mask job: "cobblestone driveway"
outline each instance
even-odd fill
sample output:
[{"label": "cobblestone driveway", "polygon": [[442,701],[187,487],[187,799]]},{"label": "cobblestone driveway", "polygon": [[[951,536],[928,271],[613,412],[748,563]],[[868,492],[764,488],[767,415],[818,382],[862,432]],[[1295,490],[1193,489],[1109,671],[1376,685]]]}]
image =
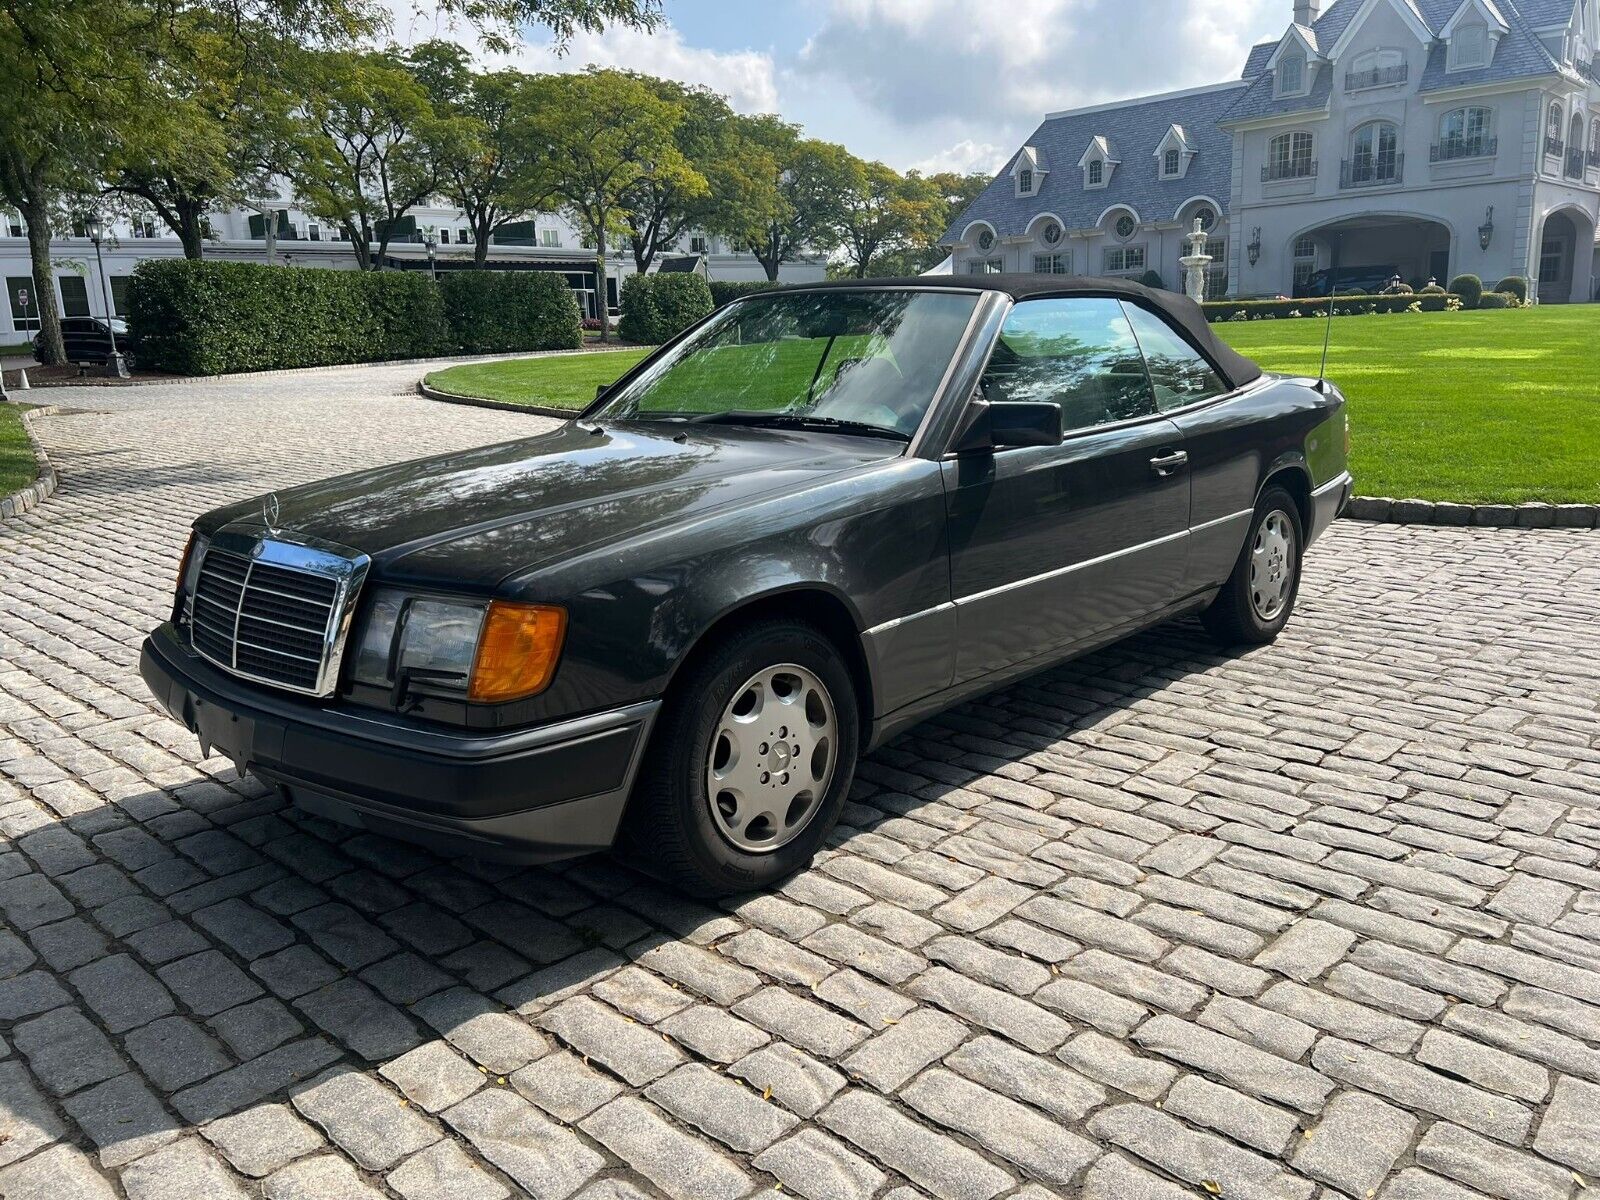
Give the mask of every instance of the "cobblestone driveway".
[{"label": "cobblestone driveway", "polygon": [[1600,1170],[1600,534],[1340,526],[1311,558],[1299,615],[1277,647],[1239,657],[1219,654],[1189,624],[1166,628],[928,723],[867,762],[832,851],[781,890],[710,909],[674,897],[603,859],[521,873],[450,861],[289,811],[150,708],[135,670],[138,640],[163,615],[188,519],[222,500],[344,469],[532,431],[534,420],[401,396],[418,369],[399,367],[57,396],[84,411],[40,423],[64,484],[40,511],[0,530],[0,1116],[0,1197],[275,1197],[735,1197],[776,1186],[807,1197],[1044,1198],[1574,1197]]}]

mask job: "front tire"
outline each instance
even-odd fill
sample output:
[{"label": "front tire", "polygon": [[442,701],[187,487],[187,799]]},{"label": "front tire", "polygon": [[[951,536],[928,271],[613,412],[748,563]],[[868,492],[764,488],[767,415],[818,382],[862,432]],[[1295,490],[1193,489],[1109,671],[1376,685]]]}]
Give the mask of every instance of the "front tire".
[{"label": "front tire", "polygon": [[821,631],[800,621],[774,620],[752,624],[721,640],[674,683],[654,732],[638,788],[625,820],[621,846],[636,861],[695,895],[714,897],[768,886],[807,866],[837,821],[853,777],[859,745],[859,711],[851,674],[837,647]]},{"label": "front tire", "polygon": [[1201,614],[1202,623],[1215,638],[1227,644],[1265,644],[1273,641],[1288,622],[1298,596],[1304,541],[1303,528],[1296,500],[1283,488],[1273,486],[1264,491],[1253,514],[1249,533],[1232,573],[1213,603]]}]

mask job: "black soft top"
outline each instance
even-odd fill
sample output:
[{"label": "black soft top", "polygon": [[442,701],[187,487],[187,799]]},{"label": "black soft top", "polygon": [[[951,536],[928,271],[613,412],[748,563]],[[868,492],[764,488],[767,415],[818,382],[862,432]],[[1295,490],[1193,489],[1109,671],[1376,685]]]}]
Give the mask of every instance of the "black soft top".
[{"label": "black soft top", "polygon": [[1239,388],[1263,375],[1263,369],[1218,338],[1199,306],[1183,294],[1149,288],[1124,279],[1019,273],[977,275],[936,275],[905,277],[836,280],[815,284],[798,285],[784,290],[818,290],[883,287],[899,287],[1001,292],[1016,301],[1067,296],[1109,296],[1136,302],[1159,313],[1212,362],[1232,388]]}]

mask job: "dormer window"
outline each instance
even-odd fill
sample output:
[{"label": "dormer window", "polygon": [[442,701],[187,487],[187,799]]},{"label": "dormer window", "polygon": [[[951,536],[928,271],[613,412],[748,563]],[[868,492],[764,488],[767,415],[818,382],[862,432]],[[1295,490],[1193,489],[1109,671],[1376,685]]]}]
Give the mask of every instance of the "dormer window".
[{"label": "dormer window", "polygon": [[1017,156],[1010,170],[1013,179],[1015,195],[1019,197],[1035,196],[1048,173],[1048,166],[1035,146],[1024,146]]},{"label": "dormer window", "polygon": [[1303,54],[1295,52],[1285,54],[1278,62],[1276,77],[1276,93],[1280,96],[1296,96],[1304,94],[1306,90],[1306,60]]},{"label": "dormer window", "polygon": [[1197,152],[1190,143],[1185,128],[1178,124],[1172,124],[1154,151],[1158,166],[1158,177],[1163,180],[1178,179],[1184,176]]},{"label": "dormer window", "polygon": [[1097,159],[1090,162],[1087,169],[1087,181],[1090,186],[1104,186],[1104,162]]},{"label": "dormer window", "polygon": [[1031,169],[1025,168],[1018,173],[1018,193],[1025,196],[1033,194],[1034,189],[1034,174]]},{"label": "dormer window", "polygon": [[1179,174],[1181,162],[1181,152],[1176,149],[1168,149],[1163,155],[1161,171],[1163,178],[1172,178]]},{"label": "dormer window", "polygon": [[1447,67],[1449,71],[1479,68],[1488,65],[1489,43],[1487,26],[1478,23],[1464,24],[1456,28],[1450,40]]},{"label": "dormer window", "polygon": [[1105,136],[1094,136],[1077,164],[1084,173],[1084,186],[1088,189],[1098,189],[1107,186],[1120,161],[1114,154],[1110,143]]}]

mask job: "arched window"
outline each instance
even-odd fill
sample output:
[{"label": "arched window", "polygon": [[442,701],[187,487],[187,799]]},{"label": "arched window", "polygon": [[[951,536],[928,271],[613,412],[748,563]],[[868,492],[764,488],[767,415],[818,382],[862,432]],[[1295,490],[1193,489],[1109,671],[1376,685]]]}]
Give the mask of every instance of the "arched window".
[{"label": "arched window", "polygon": [[1405,82],[1408,76],[1407,64],[1403,52],[1393,49],[1373,49],[1360,54],[1355,57],[1346,76],[1346,90],[1356,90],[1393,85]]},{"label": "arched window", "polygon": [[1587,166],[1592,169],[1600,169],[1600,116],[1591,121]]},{"label": "arched window", "polygon": [[1570,178],[1581,178],[1584,171],[1584,120],[1582,115],[1576,112],[1572,116],[1566,154],[1566,175]]},{"label": "arched window", "polygon": [[1266,166],[1264,170],[1264,181],[1310,177],[1315,174],[1315,163],[1313,159],[1313,138],[1309,132],[1297,131],[1274,136],[1269,142]]},{"label": "arched window", "polygon": [[1477,21],[1458,25],[1450,39],[1447,64],[1448,70],[1461,70],[1487,66],[1489,52],[1488,28]]},{"label": "arched window", "polygon": [[1346,174],[1346,181],[1349,186],[1365,186],[1399,181],[1401,161],[1398,151],[1398,129],[1393,123],[1376,120],[1358,128],[1352,140],[1352,153]]},{"label": "arched window", "polygon": [[1545,150],[1547,155],[1561,156],[1564,148],[1562,143],[1564,120],[1564,111],[1560,102],[1553,102],[1548,109]]},{"label": "arched window", "polygon": [[1440,161],[1493,155],[1497,148],[1491,134],[1493,114],[1489,107],[1469,106],[1447,112],[1441,120],[1440,139],[1435,158]]},{"label": "arched window", "polygon": [[1306,60],[1303,54],[1295,51],[1284,55],[1279,61],[1276,75],[1277,91],[1279,95],[1291,96],[1302,94],[1306,89]]}]

